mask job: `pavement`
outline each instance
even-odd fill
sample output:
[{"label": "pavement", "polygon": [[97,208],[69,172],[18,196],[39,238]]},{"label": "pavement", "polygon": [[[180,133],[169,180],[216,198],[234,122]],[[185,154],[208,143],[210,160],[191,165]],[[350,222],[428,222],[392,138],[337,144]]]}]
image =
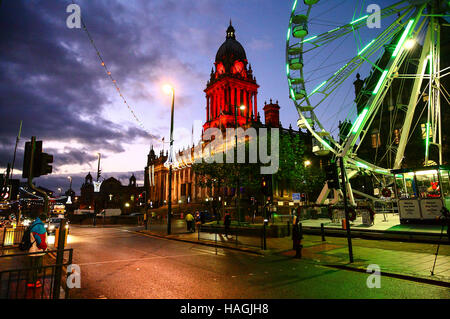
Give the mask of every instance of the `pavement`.
[{"label": "pavement", "polygon": [[[404,277],[410,280],[421,281],[450,287],[450,247],[446,236],[442,240],[445,244],[439,245],[439,252],[434,265],[438,244],[406,242],[377,239],[378,240],[357,238],[352,239],[353,256],[354,260],[350,264],[347,238],[326,236],[325,241],[318,235],[304,235],[302,254],[302,258],[323,265],[334,267],[340,267],[357,271],[366,271],[367,267],[374,264],[379,266],[383,274],[395,277]],[[150,230],[145,230],[141,227],[136,229],[143,233],[168,239],[209,246],[238,250],[249,253],[264,255],[275,254],[294,258],[295,253],[292,248],[292,241],[290,237],[266,239],[266,250],[262,250],[262,237],[256,237],[235,235],[227,236],[221,234],[203,233],[191,233],[186,231],[184,222],[179,220],[172,223],[172,234],[168,236],[166,224],[150,226]],[[423,231],[423,227],[412,227],[413,231]],[[433,275],[431,272],[434,264]]]},{"label": "pavement", "polygon": [[138,232],[141,228],[125,226],[107,227],[80,227],[74,226],[71,231],[72,239],[68,247],[74,249],[74,262],[81,267],[81,288],[72,290],[70,294],[70,298],[94,298],[103,299],[126,298],[165,298],[200,299],[259,298],[379,298],[405,299],[412,298],[431,298],[446,299],[450,298],[450,288],[386,276],[381,276],[381,288],[369,288],[366,283],[370,274],[323,266],[311,259],[295,259],[282,252],[267,254],[250,254],[246,252],[218,247],[212,247],[155,236]]},{"label": "pavement", "polygon": [[[393,232],[427,233],[437,235],[439,235],[441,231],[441,225],[401,224],[400,219],[398,214],[388,213],[383,214],[379,213],[374,216],[374,225],[367,225],[363,224],[361,216],[357,217],[351,224],[351,228],[354,228],[355,230]],[[301,220],[303,226],[320,228],[323,222],[324,227],[332,229],[342,229],[342,225],[340,221],[336,222],[331,221],[329,218],[320,218],[316,219]]]}]

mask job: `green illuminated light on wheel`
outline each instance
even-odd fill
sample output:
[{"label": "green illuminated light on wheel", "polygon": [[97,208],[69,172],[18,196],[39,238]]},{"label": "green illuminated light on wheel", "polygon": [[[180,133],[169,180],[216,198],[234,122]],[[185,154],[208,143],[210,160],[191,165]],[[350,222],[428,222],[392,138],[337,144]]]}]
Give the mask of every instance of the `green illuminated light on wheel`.
[{"label": "green illuminated light on wheel", "polygon": [[428,156],[429,140],[429,127],[430,123],[428,121],[426,124],[426,138],[425,155],[427,159]]},{"label": "green illuminated light on wheel", "polygon": [[289,64],[286,64],[286,71],[288,77],[290,74]]},{"label": "green illuminated light on wheel", "polygon": [[294,4],[292,8],[292,12],[294,12],[295,8],[296,8],[297,2],[299,0],[295,0]]},{"label": "green illuminated light on wheel", "polygon": [[376,39],[374,39],[369,43],[359,52],[358,51],[358,55],[360,55],[367,50],[370,46]]},{"label": "green illuminated light on wheel", "polygon": [[310,41],[318,37],[316,36],[318,35],[314,36],[313,36],[302,41],[302,43],[305,43]]},{"label": "green illuminated light on wheel", "polygon": [[353,125],[351,131],[353,133],[357,133],[365,117],[368,112],[368,108],[364,108],[360,115],[359,115],[357,119]]},{"label": "green illuminated light on wheel", "polygon": [[369,15],[364,15],[366,16],[361,17],[356,20],[352,21],[350,24],[354,24],[362,20],[367,18],[368,16]]},{"label": "green illuminated light on wheel", "polygon": [[321,140],[321,142],[328,150],[333,151],[333,148],[327,143],[323,140]]},{"label": "green illuminated light on wheel", "polygon": [[365,164],[360,162],[356,162],[356,165],[359,167],[367,169],[370,167]]},{"label": "green illuminated light on wheel", "polygon": [[290,36],[291,29],[289,27],[287,34],[287,40],[289,40]]},{"label": "green illuminated light on wheel", "polygon": [[386,76],[388,72],[388,70],[384,70],[374,90],[372,93],[373,95],[377,94]]},{"label": "green illuminated light on wheel", "polygon": [[402,47],[405,40],[408,35],[411,28],[414,22],[414,19],[411,19],[408,23],[395,49],[392,55],[392,57],[396,57]]},{"label": "green illuminated light on wheel", "polygon": [[327,33],[330,33],[340,29],[340,27],[338,27],[334,29],[328,31]]},{"label": "green illuminated light on wheel", "polygon": [[323,86],[327,83],[327,80],[323,82],[310,93],[309,96],[313,95],[316,91],[317,91]]}]

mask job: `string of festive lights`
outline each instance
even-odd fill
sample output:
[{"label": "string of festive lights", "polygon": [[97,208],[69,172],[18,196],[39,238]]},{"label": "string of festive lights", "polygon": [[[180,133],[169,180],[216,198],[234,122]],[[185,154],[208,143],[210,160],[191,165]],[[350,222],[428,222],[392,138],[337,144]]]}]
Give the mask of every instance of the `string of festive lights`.
[{"label": "string of festive lights", "polygon": [[[121,98],[129,110],[140,127],[147,133],[151,135],[151,134],[144,126],[142,122],[137,116],[131,106],[130,106],[117,83],[116,79],[114,79],[110,70],[107,66],[103,58],[92,37],[88,30],[84,21],[80,16],[80,20],[83,28],[87,35],[92,46],[96,52],[97,55],[101,63],[101,65],[104,69],[108,77],[109,77]],[[72,0],[72,3],[74,4],[76,3]]]}]

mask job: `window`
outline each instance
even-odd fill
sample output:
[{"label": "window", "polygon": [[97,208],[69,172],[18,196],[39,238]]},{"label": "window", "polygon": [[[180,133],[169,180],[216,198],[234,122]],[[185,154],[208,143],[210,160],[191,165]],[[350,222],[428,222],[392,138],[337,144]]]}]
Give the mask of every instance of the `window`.
[{"label": "window", "polygon": [[416,172],[416,177],[419,194],[421,198],[439,198],[441,194],[440,192],[440,188],[437,170],[431,170],[429,171],[420,171]]},{"label": "window", "polygon": [[400,199],[406,199],[417,198],[417,195],[415,182],[414,177],[414,173],[405,173],[401,174],[397,174],[395,177],[397,193],[397,197]]},{"label": "window", "polygon": [[399,144],[400,138],[400,129],[395,129],[394,132],[394,142],[397,146]]},{"label": "window", "polygon": [[373,132],[371,136],[371,140],[372,148],[376,148],[380,147],[381,143],[380,134],[379,132]]}]

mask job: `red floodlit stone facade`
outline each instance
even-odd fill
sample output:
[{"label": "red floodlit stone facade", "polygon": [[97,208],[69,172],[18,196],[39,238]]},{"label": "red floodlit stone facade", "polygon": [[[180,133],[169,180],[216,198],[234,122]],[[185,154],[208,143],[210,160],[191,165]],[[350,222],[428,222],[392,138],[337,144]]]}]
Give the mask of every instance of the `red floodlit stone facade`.
[{"label": "red floodlit stone facade", "polygon": [[[226,39],[217,52],[215,62],[215,69],[211,70],[210,78],[204,91],[206,94],[206,121],[203,126],[204,130],[212,127],[222,129],[236,126],[235,122],[237,118],[237,126],[248,126],[257,121],[258,110],[257,107],[257,95],[259,86],[256,82],[256,80],[252,73],[252,69],[247,60],[244,48],[235,38],[235,31],[231,23],[226,32]],[[241,110],[241,105],[246,108]]]}]

